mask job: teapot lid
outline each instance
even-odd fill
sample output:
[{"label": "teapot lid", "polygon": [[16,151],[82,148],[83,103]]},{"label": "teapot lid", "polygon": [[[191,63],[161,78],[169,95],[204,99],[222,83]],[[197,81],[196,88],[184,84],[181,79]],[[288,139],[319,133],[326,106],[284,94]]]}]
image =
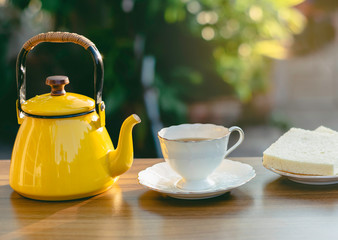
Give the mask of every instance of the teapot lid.
[{"label": "teapot lid", "polygon": [[67,93],[64,89],[65,85],[69,83],[69,80],[67,76],[51,76],[46,79],[46,84],[51,86],[52,89],[51,93],[36,96],[22,103],[21,107],[24,112],[32,115],[43,116],[62,116],[71,115],[88,112],[95,108],[95,101],[91,98],[80,94],[72,93]]}]

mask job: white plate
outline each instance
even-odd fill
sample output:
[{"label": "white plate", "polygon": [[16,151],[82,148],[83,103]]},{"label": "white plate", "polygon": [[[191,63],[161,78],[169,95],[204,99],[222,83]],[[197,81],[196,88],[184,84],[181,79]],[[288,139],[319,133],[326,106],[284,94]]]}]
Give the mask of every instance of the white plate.
[{"label": "white plate", "polygon": [[284,176],[286,177],[292,181],[299,183],[305,184],[316,185],[323,185],[334,184],[338,183],[338,175],[328,176],[308,175],[304,175],[291,173],[282,171],[272,168],[265,167],[269,170],[282,176]]},{"label": "white plate", "polygon": [[138,173],[138,179],[139,183],[147,188],[167,195],[174,198],[183,199],[204,199],[219,196],[248,182],[256,176],[255,171],[250,165],[225,159],[217,169],[211,174],[210,179],[217,183],[212,188],[201,191],[186,191],[178,188],[174,185],[181,177],[175,172],[171,168],[166,162],[156,164]]}]

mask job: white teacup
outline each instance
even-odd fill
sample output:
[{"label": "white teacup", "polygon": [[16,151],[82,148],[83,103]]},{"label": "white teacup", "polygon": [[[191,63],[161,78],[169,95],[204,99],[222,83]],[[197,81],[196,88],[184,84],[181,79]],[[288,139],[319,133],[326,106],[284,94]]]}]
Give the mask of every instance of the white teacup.
[{"label": "white teacup", "polygon": [[[240,145],[244,139],[244,133],[242,129],[236,126],[230,127],[229,129],[221,126],[210,124],[184,124],[161,129],[158,134],[163,155],[165,160],[171,167],[175,171],[182,177],[176,184],[177,187],[185,190],[196,191],[210,189],[215,183],[208,178],[212,173],[220,164],[224,158]],[[234,131],[239,131],[239,139],[232,147],[227,150],[228,141],[230,134]]]}]

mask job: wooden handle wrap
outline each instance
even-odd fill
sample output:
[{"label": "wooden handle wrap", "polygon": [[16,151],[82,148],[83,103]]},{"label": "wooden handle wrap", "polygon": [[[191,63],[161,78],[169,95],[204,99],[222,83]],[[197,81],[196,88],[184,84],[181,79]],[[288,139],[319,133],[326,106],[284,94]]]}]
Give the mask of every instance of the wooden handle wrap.
[{"label": "wooden handle wrap", "polygon": [[45,42],[61,42],[59,43],[66,42],[71,42],[79,45],[85,48],[86,49],[90,46],[96,47],[95,46],[95,44],[85,37],[81,35],[73,33],[63,32],[50,32],[46,33],[42,33],[35,36],[28,40],[23,46],[25,50],[29,51],[34,48],[34,47],[40,43]]}]

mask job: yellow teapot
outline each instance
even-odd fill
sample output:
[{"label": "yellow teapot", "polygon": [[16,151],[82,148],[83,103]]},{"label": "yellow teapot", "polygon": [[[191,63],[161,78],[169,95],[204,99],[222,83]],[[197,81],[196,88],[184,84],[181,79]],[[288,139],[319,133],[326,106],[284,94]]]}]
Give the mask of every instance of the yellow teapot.
[{"label": "yellow teapot", "polygon": [[[118,147],[115,149],[105,127],[105,106],[102,100],[103,76],[103,64],[101,56],[94,44],[86,38],[78,34],[61,32],[51,32],[40,34],[28,40],[23,46],[17,58],[17,85],[18,89],[17,112],[18,121],[21,125],[17,134],[11,158],[10,173],[10,185],[15,191],[24,196],[32,199],[57,201],[82,198],[92,196],[103,192],[109,189],[119,176],[131,167],[133,160],[133,153],[132,132],[133,126],[142,120],[135,114],[129,116],[122,125],[119,138]],[[27,54],[37,45],[42,42],[72,42],[85,48],[92,56],[94,63],[94,99],[75,93],[65,93],[64,86],[70,82],[67,76],[52,76],[47,78],[46,83],[52,87],[51,93],[36,96],[26,101],[26,69],[25,62]]]}]

